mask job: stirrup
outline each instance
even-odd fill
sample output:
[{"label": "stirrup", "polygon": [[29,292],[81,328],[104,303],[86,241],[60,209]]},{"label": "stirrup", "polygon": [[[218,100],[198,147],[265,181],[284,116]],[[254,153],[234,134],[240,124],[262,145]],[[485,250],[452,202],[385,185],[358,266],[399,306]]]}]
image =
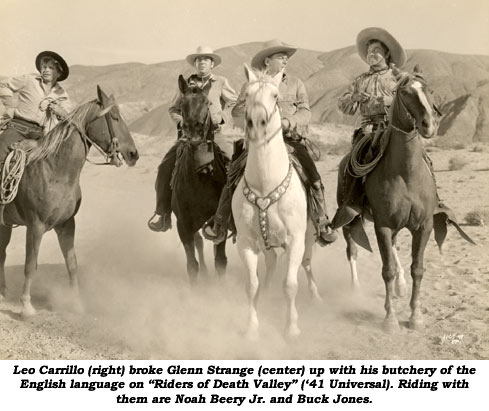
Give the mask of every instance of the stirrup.
[{"label": "stirrup", "polygon": [[[169,222],[165,221],[166,218],[165,215],[160,216],[159,214],[155,213],[154,213],[152,217],[148,220],[147,224],[150,230],[154,231],[155,232],[165,232],[171,229],[172,227],[171,220],[171,216],[169,216]],[[155,222],[151,221],[157,216],[159,216],[159,219]]]},{"label": "stirrup", "polygon": [[[227,230],[223,233],[221,229],[220,232],[215,233],[213,228],[214,222],[214,216],[207,221],[204,224],[202,228],[202,235],[208,240],[213,241],[216,245],[219,244],[225,240],[227,235]],[[209,230],[210,228],[212,231],[211,233]]]}]

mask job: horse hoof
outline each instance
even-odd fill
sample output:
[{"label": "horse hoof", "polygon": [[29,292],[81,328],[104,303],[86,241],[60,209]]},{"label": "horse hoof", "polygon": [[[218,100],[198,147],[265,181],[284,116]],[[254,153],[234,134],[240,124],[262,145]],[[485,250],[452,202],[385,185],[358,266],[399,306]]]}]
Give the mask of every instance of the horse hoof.
[{"label": "horse hoof", "polygon": [[392,318],[388,319],[386,318],[383,323],[383,327],[382,327],[384,331],[390,334],[398,333],[400,329],[399,324],[397,318]]},{"label": "horse hoof", "polygon": [[411,317],[409,321],[409,328],[412,330],[418,331],[422,331],[424,328],[424,324],[421,318],[419,317]]},{"label": "horse hoof", "polygon": [[322,305],[324,301],[323,300],[321,296],[317,293],[312,293],[312,300],[313,304],[318,305]]},{"label": "horse hoof", "polygon": [[404,284],[396,284],[395,288],[395,292],[398,297],[405,297],[407,294],[407,286],[404,282]]},{"label": "horse hoof", "polygon": [[301,334],[301,330],[296,326],[291,326],[287,328],[286,335],[287,339],[292,339],[297,337]]},{"label": "horse hoof", "polygon": [[32,306],[30,307],[24,307],[20,315],[20,318],[23,320],[27,320],[31,318],[36,315],[36,311]]}]

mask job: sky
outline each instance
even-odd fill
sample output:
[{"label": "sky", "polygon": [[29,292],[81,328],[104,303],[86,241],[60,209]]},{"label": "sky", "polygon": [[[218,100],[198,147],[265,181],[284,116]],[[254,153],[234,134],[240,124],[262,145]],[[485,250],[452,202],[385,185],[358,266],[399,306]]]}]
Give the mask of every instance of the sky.
[{"label": "sky", "polygon": [[62,55],[70,65],[104,65],[129,62],[153,63],[182,59],[196,49],[199,44],[208,45],[215,49],[255,41],[263,41],[278,38],[297,47],[320,51],[329,51],[352,45],[359,31],[366,27],[375,26],[388,29],[406,49],[430,49],[454,53],[489,55],[489,0],[483,0],[298,0],[75,0],[0,0],[0,75],[17,75],[35,71],[34,58],[41,50],[53,50]]}]

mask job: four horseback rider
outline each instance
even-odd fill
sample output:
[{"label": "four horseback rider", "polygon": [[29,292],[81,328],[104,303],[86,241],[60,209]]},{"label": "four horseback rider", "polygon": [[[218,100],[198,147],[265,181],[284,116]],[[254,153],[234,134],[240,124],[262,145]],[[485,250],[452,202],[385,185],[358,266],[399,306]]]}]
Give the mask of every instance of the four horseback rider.
[{"label": "four horseback rider", "polygon": [[[323,246],[336,240],[337,234],[331,230],[326,208],[321,178],[313,161],[303,141],[307,134],[307,130],[311,115],[306,89],[302,81],[296,77],[287,75],[285,71],[289,58],[293,56],[297,49],[278,40],[273,40],[263,44],[263,48],[254,56],[251,62],[252,68],[265,72],[272,77],[284,70],[282,81],[279,87],[278,105],[282,118],[282,129],[285,141],[300,164],[313,197],[314,207],[310,207],[311,217],[316,228],[318,241]],[[231,216],[231,203],[233,192],[244,171],[246,163],[247,151],[245,150],[238,156],[236,152],[230,168],[227,184],[223,190],[215,216],[204,225],[203,232],[205,237],[217,243],[223,241],[226,237]],[[232,112],[235,123],[243,127],[245,111],[246,94],[246,83],[240,93],[237,103]]]},{"label": "four horseback rider", "polygon": [[[197,70],[187,80],[188,85],[197,86],[203,89],[210,86],[208,93],[209,105],[209,112],[214,133],[219,132],[221,125],[224,124],[223,110],[228,107],[232,107],[236,104],[237,96],[235,91],[230,85],[228,80],[224,77],[213,74],[212,70],[220,64],[222,60],[220,56],[214,53],[211,48],[204,46],[198,46],[196,52],[187,56],[186,61]],[[155,186],[156,192],[156,208],[155,213],[148,223],[149,228],[154,231],[166,231],[171,228],[171,199],[172,195],[170,183],[176,161],[178,142],[167,153],[159,167]],[[177,140],[183,136],[181,107],[182,95],[179,89],[169,110],[170,116],[177,126],[178,133]]]},{"label": "four horseback rider", "polygon": [[[369,71],[362,74],[355,79],[347,90],[338,100],[338,107],[344,114],[353,115],[359,110],[361,115],[361,127],[355,130],[352,139],[352,147],[356,146],[366,135],[369,141],[361,152],[364,158],[359,159],[367,163],[379,154],[382,135],[388,125],[388,113],[393,100],[397,84],[393,70],[403,67],[407,59],[406,53],[398,41],[388,32],[381,28],[371,27],[363,30],[358,34],[356,43],[359,55],[370,67]],[[355,177],[347,170],[344,174],[344,192],[343,201],[336,213],[333,220],[333,227],[338,228],[352,221],[356,216],[361,214],[364,201],[364,194],[362,178]],[[425,151],[424,157],[434,179],[434,172],[432,163]],[[440,201],[439,208],[449,210]]]},{"label": "four horseback rider", "polygon": [[[26,139],[37,140],[49,131],[64,117],[73,109],[66,90],[58,83],[68,78],[69,72],[68,65],[60,55],[51,51],[43,51],[36,57],[35,64],[40,75],[29,74],[0,81],[0,99],[6,108],[1,128],[5,129],[0,136],[0,163],[4,162],[10,147],[13,143]],[[18,103],[13,108],[13,92],[18,94]]]}]

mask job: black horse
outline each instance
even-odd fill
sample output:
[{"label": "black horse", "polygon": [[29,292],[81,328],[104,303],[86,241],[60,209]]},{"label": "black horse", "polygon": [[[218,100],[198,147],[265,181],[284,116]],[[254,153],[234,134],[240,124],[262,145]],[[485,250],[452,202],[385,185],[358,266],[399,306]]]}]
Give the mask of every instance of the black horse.
[{"label": "black horse", "polygon": [[[203,225],[216,211],[220,195],[226,181],[225,156],[214,142],[214,130],[209,111],[209,101],[207,95],[210,88],[210,83],[204,88],[188,84],[181,74],[178,80],[179,88],[183,95],[181,106],[183,120],[182,124],[183,136],[178,140],[177,159],[174,174],[172,178],[172,195],[171,206],[177,220],[177,227],[179,236],[184,246],[187,259],[187,270],[191,281],[196,280],[200,264],[200,273],[207,273],[203,252],[203,240],[198,231]],[[215,264],[216,270],[220,276],[225,273],[227,262],[225,251],[226,241],[214,246]],[[194,255],[197,248],[199,259],[199,263]]]}]

